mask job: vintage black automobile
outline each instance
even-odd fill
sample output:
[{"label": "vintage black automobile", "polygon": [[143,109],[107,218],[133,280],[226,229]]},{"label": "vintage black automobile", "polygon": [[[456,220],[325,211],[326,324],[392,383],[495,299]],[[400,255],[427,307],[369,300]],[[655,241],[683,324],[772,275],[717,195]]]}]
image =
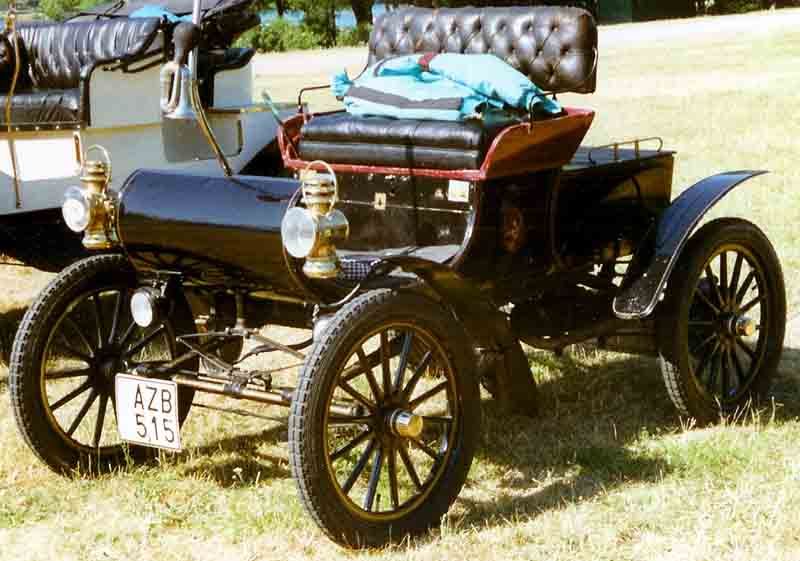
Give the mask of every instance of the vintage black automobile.
[{"label": "vintage black automobile", "polygon": [[[594,117],[590,110],[569,108],[560,116],[544,120],[528,116],[496,130],[480,122],[452,123],[353,117],[343,112],[311,114],[301,106],[297,115],[284,122],[279,138],[282,167],[263,166],[262,175],[212,175],[138,170],[117,191],[109,190],[107,165],[87,161],[82,190],[67,195],[65,218],[99,254],[75,263],[56,277],[26,313],[13,346],[10,389],[17,422],[30,448],[55,471],[108,469],[130,458],[146,458],[151,447],[180,449],[180,429],[197,391],[289,407],[289,443],[292,468],[303,504],[330,539],[352,547],[379,546],[434,527],[453,503],[466,479],[478,441],[481,421],[480,384],[510,411],[531,414],[536,411],[536,388],[522,344],[558,352],[572,344],[593,340],[601,348],[658,356],[668,393],[681,413],[707,423],[765,396],[781,355],[786,307],[781,267],[771,244],[756,226],[741,219],[717,219],[696,229],[706,213],[732,189],[762,172],[736,171],[708,177],[671,200],[674,155],[648,139],[593,148],[579,146]],[[537,6],[512,8],[400,9],[378,19],[369,43],[369,63],[408,52],[491,52],[509,62],[551,93],[594,91],[597,73],[597,28],[591,14],[580,9]],[[296,388],[273,383],[277,369],[244,368],[243,359],[269,352],[282,352],[301,364]],[[306,328],[312,335],[297,346],[265,337],[259,328],[267,324]],[[176,35],[176,65],[184,65],[197,29],[187,23]],[[211,145],[215,143],[196,95],[190,108]]]}]

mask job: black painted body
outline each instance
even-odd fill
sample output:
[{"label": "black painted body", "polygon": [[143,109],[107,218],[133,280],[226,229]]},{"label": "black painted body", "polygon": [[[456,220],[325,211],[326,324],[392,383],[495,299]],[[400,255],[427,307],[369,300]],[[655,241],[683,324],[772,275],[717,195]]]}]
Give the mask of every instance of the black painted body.
[{"label": "black painted body", "polygon": [[139,270],[163,270],[181,272],[187,282],[208,285],[225,285],[266,289],[280,293],[297,294],[298,290],[288,274],[280,233],[281,221],[300,183],[290,179],[237,176],[231,178],[211,177],[175,172],[140,170],[131,175],[121,190],[117,216],[117,228],[123,247]]},{"label": "black painted body", "polygon": [[[159,272],[178,273],[190,292],[221,295],[244,292],[248,303],[293,300],[286,310],[293,325],[308,324],[310,304],[334,303],[348,293],[378,259],[389,260],[421,279],[427,262],[431,279],[442,277],[445,267],[458,280],[450,283],[426,282],[463,315],[481,297],[486,305],[514,303],[510,324],[513,336],[535,346],[554,349],[599,336],[613,349],[652,354],[657,348],[652,323],[644,320],[653,311],[637,309],[626,318],[619,311],[657,295],[670,271],[664,264],[673,262],[698,220],[726,193],[753,174],[743,173],[711,177],[670,204],[674,158],[671,152],[600,149],[591,153],[582,148],[567,167],[538,173],[468,184],[445,179],[372,174],[340,174],[338,207],[350,221],[350,238],[337,246],[346,272],[337,280],[311,281],[301,274],[302,261],[286,257],[279,228],[287,208],[301,203],[297,180],[251,176],[227,178],[144,170],[131,175],[120,193],[117,221],[119,237],[134,266],[146,276]],[[518,244],[508,245],[508,211],[521,218],[523,234]],[[489,325],[484,333],[472,334],[492,346],[508,338]],[[280,315],[271,310],[257,315],[281,324]],[[362,289],[374,288],[392,279],[372,279]]]}]

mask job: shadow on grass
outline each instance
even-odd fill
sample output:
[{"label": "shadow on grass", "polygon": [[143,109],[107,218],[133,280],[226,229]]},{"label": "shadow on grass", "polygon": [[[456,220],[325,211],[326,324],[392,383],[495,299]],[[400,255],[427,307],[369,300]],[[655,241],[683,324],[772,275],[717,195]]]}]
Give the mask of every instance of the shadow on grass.
[{"label": "shadow on grass", "polygon": [[[497,409],[494,402],[484,403],[484,431],[482,445],[477,458],[499,481],[496,495],[484,502],[462,497],[461,502],[467,506],[466,513],[457,523],[469,526],[505,525],[509,519],[531,518],[540,512],[589,499],[622,483],[660,480],[671,469],[666,462],[631,446],[643,433],[654,434],[680,429],[680,422],[666,394],[656,361],[652,358],[604,354],[602,359],[592,357],[596,352],[579,349],[558,359],[550,353],[538,352],[532,356],[532,366],[539,381],[540,414],[537,418],[509,417]],[[552,481],[528,495],[524,490],[540,487],[542,481]]]},{"label": "shadow on grass", "polygon": [[[536,418],[509,417],[497,410],[494,402],[484,403],[484,431],[482,445],[478,453],[479,469],[488,471],[491,478],[498,481],[496,495],[485,501],[462,496],[460,502],[467,507],[463,516],[455,519],[457,527],[507,525],[509,520],[529,519],[541,512],[588,500],[623,484],[659,481],[673,470],[664,459],[637,444],[643,437],[681,431],[683,425],[666,392],[657,361],[651,358],[622,355],[605,355],[599,361],[590,350],[558,358],[543,352],[532,355],[532,366],[539,380],[540,415]],[[774,416],[777,421],[792,420],[800,416],[800,378],[796,374],[800,361],[800,350],[785,349],[772,394],[775,404]]]},{"label": "shadow on grass", "polygon": [[[285,459],[260,452],[259,447],[265,443],[276,443],[285,438],[286,426],[281,424],[259,432],[233,436],[214,441],[204,446],[189,449],[177,456],[176,461],[182,474],[199,476],[213,480],[221,487],[256,485],[261,480],[290,478],[291,474]],[[225,459],[217,459],[220,455]]]}]

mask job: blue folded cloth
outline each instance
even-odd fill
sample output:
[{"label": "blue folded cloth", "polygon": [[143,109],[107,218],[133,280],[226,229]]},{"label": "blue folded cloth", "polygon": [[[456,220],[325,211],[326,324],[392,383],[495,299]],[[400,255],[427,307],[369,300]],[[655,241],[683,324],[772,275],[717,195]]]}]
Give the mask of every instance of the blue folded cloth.
[{"label": "blue folded cloth", "polygon": [[334,75],[331,83],[334,94],[344,100],[345,108],[351,114],[363,116],[373,115],[400,118],[444,120],[456,121],[479,116],[488,112],[512,109],[541,112],[553,115],[561,113],[562,109],[557,102],[544,96],[543,92],[524,75],[494,55],[484,54],[469,55],[445,53],[406,55],[383,60],[364,71],[357,79],[351,80],[344,71]]},{"label": "blue folded cloth", "polygon": [[129,16],[131,18],[153,18],[151,17],[163,18],[170,22],[191,21],[191,15],[179,17],[160,6],[156,5],[146,5],[132,12]]}]

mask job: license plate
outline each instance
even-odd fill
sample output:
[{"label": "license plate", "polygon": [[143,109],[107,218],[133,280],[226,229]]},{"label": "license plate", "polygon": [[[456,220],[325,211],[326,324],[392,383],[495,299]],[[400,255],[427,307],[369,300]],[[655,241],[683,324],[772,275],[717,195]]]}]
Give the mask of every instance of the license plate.
[{"label": "license plate", "polygon": [[151,447],[175,450],[181,449],[178,415],[178,388],[176,382],[150,379],[118,373],[115,378],[116,408],[118,430],[121,438],[132,443]]}]

